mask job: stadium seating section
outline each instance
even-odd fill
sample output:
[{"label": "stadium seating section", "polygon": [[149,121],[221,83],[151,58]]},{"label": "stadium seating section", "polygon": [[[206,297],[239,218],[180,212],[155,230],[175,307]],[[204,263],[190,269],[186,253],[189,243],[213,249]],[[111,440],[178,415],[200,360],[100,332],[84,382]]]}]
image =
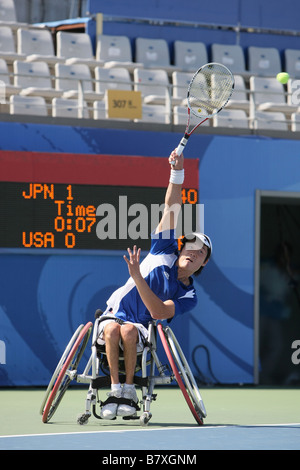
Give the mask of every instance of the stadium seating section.
[{"label": "stadium seating section", "polygon": [[[298,105],[293,102],[293,93],[297,88],[297,82],[300,78],[300,50],[285,49],[283,60],[277,48],[250,46],[245,50],[240,45],[208,44],[173,39],[171,60],[170,45],[164,38],[154,39],[136,37],[134,43],[126,36],[98,35],[95,45],[87,32],[60,31],[54,34],[47,28],[17,22],[13,0],[0,0],[0,68],[1,88],[0,113],[29,114],[56,117],[90,118],[96,120],[108,119],[108,109],[107,90],[114,89],[140,91],[142,98],[142,119],[137,121],[171,124],[184,126],[186,121],[186,90],[193,73],[198,66],[211,61],[225,64],[235,75],[235,91],[225,110],[204,126],[243,129],[266,129],[299,131]],[[284,86],[276,80],[277,73],[284,70],[290,74],[290,81]]]}]

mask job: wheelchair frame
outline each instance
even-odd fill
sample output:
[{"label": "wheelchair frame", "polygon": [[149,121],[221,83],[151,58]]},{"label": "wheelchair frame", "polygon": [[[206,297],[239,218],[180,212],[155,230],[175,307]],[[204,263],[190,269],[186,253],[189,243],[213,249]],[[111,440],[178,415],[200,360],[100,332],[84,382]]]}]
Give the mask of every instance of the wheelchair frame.
[{"label": "wheelchair frame", "polygon": [[[156,385],[164,385],[169,384],[175,380],[179,386],[188,405],[198,425],[202,425],[204,419],[207,415],[201,395],[193,375],[182,350],[171,328],[156,321],[150,321],[149,326],[149,334],[144,349],[138,356],[136,372],[134,383],[140,387],[142,392],[142,398],[140,402],[142,412],[140,416],[123,417],[123,419],[139,419],[141,425],[147,425],[152,416],[150,410],[151,402],[157,398],[153,392]],[[98,328],[101,317],[95,319],[94,328],[92,322],[79,326],[71,338],[55,370],[50,381],[40,408],[43,423],[48,423],[56,411],[65,393],[72,381],[82,384],[89,384],[89,389],[87,394],[85,411],[78,417],[77,422],[81,425],[86,424],[93,412],[94,417],[101,419],[96,409],[96,405],[104,403],[99,398],[99,389],[110,387],[110,376],[104,347],[97,345]],[[83,373],[78,373],[78,367],[91,335],[93,329],[91,354]],[[161,363],[157,354],[157,336],[159,336],[171,368]],[[125,378],[124,360],[120,356],[120,382],[124,382]]]}]

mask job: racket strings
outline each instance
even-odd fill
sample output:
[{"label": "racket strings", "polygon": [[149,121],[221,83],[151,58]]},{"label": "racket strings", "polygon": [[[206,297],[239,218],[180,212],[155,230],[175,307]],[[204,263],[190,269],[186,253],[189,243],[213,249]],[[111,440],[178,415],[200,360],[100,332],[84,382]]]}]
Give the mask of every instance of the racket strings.
[{"label": "racket strings", "polygon": [[188,95],[188,101],[192,112],[199,117],[209,117],[217,113],[220,109],[226,105],[232,93],[234,82],[231,72],[225,67],[219,64],[208,64],[201,68],[194,76],[190,85]]}]

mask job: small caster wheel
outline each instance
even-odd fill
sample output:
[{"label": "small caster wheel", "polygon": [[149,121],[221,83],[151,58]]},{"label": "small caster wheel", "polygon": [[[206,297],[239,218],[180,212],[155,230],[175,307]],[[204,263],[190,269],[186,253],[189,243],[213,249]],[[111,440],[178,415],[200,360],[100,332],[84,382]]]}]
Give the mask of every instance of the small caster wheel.
[{"label": "small caster wheel", "polygon": [[146,426],[150,420],[152,416],[153,415],[149,412],[143,412],[141,416],[140,417],[140,423],[142,426]]},{"label": "small caster wheel", "polygon": [[92,415],[89,413],[84,413],[77,418],[77,423],[80,425],[84,425],[88,423],[89,417]]}]

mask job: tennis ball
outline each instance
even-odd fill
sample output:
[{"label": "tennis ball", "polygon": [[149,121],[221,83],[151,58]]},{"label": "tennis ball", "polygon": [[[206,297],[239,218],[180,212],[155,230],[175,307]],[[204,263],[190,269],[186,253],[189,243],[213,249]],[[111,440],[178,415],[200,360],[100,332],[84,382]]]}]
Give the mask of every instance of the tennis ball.
[{"label": "tennis ball", "polygon": [[285,72],[280,72],[282,73],[278,73],[276,77],[279,82],[283,84],[286,84],[288,82],[289,78],[289,74]]}]

